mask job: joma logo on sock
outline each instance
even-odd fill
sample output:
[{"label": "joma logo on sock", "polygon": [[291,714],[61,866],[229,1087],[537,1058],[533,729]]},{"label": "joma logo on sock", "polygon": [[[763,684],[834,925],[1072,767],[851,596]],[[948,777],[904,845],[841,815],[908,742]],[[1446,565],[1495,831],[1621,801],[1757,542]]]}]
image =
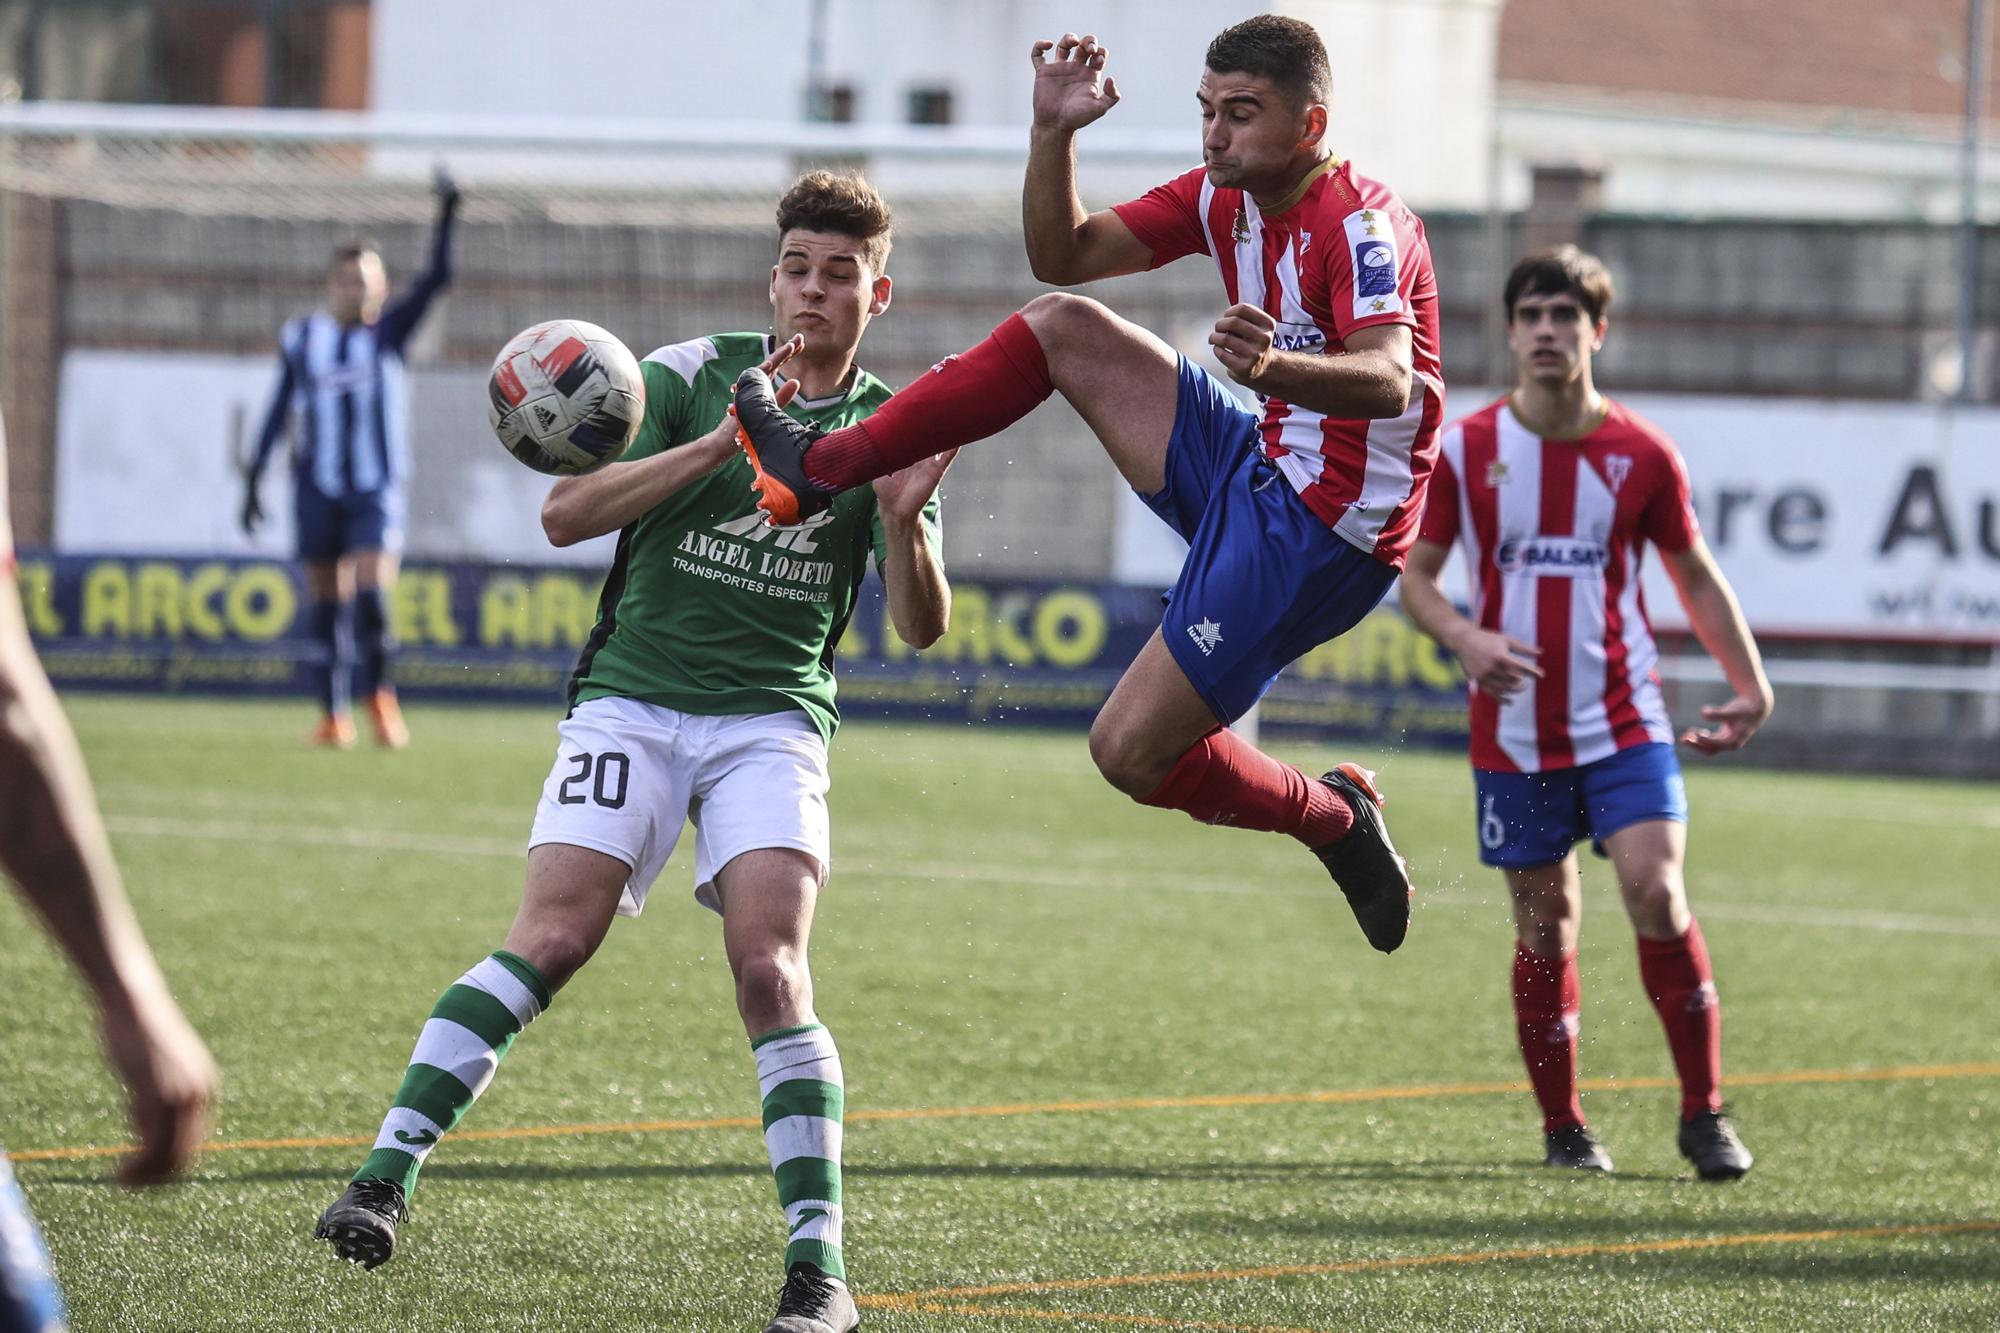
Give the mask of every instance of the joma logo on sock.
[{"label": "joma logo on sock", "polygon": [[401,1130],[396,1130],[393,1135],[400,1143],[415,1147],[424,1147],[433,1145],[439,1140],[436,1132],[429,1130],[424,1130],[414,1134]]}]

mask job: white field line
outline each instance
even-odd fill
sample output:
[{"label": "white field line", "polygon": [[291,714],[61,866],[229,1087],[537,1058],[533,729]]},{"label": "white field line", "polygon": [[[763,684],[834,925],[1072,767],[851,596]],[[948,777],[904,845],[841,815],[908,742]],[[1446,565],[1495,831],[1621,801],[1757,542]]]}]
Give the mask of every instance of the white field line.
[{"label": "white field line", "polygon": [[[313,846],[353,850],[521,860],[525,854],[525,835],[514,838],[457,837],[373,829],[351,829],[190,820],[136,815],[109,815],[106,822],[114,835],[244,843],[285,847]],[[1332,889],[1274,886],[1155,873],[1063,871],[918,863],[899,867],[866,866],[849,875],[912,882],[974,883],[1072,890],[1107,889],[1129,892],[1165,891],[1232,896],[1321,898]],[[1790,907],[1764,904],[1703,902],[1701,917],[1799,926],[2000,938],[2000,920],[1869,910]],[[1499,897],[1419,889],[1419,903],[1503,909]]]}]

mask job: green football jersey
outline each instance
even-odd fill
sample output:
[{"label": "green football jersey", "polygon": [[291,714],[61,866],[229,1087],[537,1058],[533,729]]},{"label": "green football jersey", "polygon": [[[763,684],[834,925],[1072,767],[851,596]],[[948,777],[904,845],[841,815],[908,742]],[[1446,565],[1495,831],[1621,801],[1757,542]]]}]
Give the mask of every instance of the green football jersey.
[{"label": "green football jersey", "polygon": [[[752,489],[753,471],[742,454],[666,499],[622,531],[600,600],[598,619],[571,680],[570,705],[601,697],[625,697],[699,715],[756,714],[801,709],[828,740],[838,723],[832,653],[852,613],[870,552],[880,565],[886,544],[872,488],[862,485],[837,496],[830,510],[795,528],[769,528]],[[705,436],[725,417],[736,377],[771,354],[768,334],[717,334],[661,348],[641,363],[647,395],[643,426],[624,460],[640,459]],[[791,416],[831,430],[862,420],[889,398],[891,389],[858,367],[848,391],[835,398],[790,403]],[[932,551],[939,551],[938,502],[934,495],[922,517]]]}]

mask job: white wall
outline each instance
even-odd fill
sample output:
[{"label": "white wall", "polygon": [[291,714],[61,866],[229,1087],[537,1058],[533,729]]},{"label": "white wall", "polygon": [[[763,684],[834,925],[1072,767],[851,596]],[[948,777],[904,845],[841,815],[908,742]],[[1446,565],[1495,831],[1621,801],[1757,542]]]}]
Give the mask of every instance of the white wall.
[{"label": "white wall", "polygon": [[[1538,164],[1579,165],[1604,172],[1603,204],[1610,211],[1664,216],[1957,221],[1960,208],[1960,144],[1956,122],[1857,117],[1837,131],[1784,108],[1754,107],[1677,109],[1641,99],[1610,100],[1563,90],[1510,85],[1500,89],[1497,108],[1503,203],[1513,210],[1528,204],[1531,167]],[[2000,146],[1988,141],[1983,153],[1981,207],[1986,218],[2000,211]]]},{"label": "white wall", "polygon": [[[1314,21],[1327,44],[1334,68],[1334,143],[1366,172],[1388,181],[1418,207],[1473,207],[1484,201],[1498,0],[1292,0],[1270,5],[1228,0],[1026,0],[1007,4],[955,4],[934,0],[826,0],[826,79],[856,88],[859,132],[903,126],[913,87],[949,87],[959,125],[1026,130],[1032,40],[1093,31],[1108,45],[1122,103],[1080,142],[1085,158],[1118,139],[1141,139],[1185,166],[1198,162],[1198,122],[1192,97],[1207,41],[1225,25],[1270,8]],[[695,6],[647,0],[590,0],[588,22],[561,23],[544,0],[375,0],[373,108],[386,112],[651,123],[666,132],[795,125],[803,118],[809,0],[772,0],[756,5]],[[1007,192],[1018,189],[1019,157],[871,168],[887,191],[916,184]],[[776,184],[791,167],[787,154],[765,151],[727,166],[744,183]],[[1084,180],[1089,197],[1141,188],[1163,177],[1157,162],[1140,173]],[[1007,141],[1025,152],[1025,134]]]}]

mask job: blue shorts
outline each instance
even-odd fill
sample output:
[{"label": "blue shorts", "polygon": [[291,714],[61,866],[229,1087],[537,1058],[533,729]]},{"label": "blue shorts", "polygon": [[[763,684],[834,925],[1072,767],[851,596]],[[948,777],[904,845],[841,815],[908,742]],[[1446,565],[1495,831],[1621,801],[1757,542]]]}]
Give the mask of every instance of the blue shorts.
[{"label": "blue shorts", "polygon": [[1655,820],[1687,821],[1686,791],[1672,744],[1654,742],[1632,747],[1583,766],[1528,772],[1474,771],[1481,862],[1489,866],[1523,870],[1563,861],[1575,844],[1590,838],[1601,853],[1603,839],[1633,824]]},{"label": "blue shorts", "polygon": [[295,525],[299,560],[314,562],[332,561],[357,552],[401,550],[403,496],[395,486],[337,497],[324,495],[306,476],[298,476],[295,485]]},{"label": "blue shorts", "polygon": [[42,1239],[4,1155],[0,1153],[0,1333],[45,1333],[65,1327],[63,1306]]},{"label": "blue shorts", "polygon": [[1142,500],[1190,543],[1190,552],[1168,597],[1161,632],[1178,665],[1221,721],[1232,722],[1252,707],[1286,665],[1354,626],[1379,604],[1395,580],[1396,570],[1334,534],[1302,501],[1261,450],[1257,419],[1215,377],[1181,357],[1176,416],[1165,459],[1165,486]]}]

